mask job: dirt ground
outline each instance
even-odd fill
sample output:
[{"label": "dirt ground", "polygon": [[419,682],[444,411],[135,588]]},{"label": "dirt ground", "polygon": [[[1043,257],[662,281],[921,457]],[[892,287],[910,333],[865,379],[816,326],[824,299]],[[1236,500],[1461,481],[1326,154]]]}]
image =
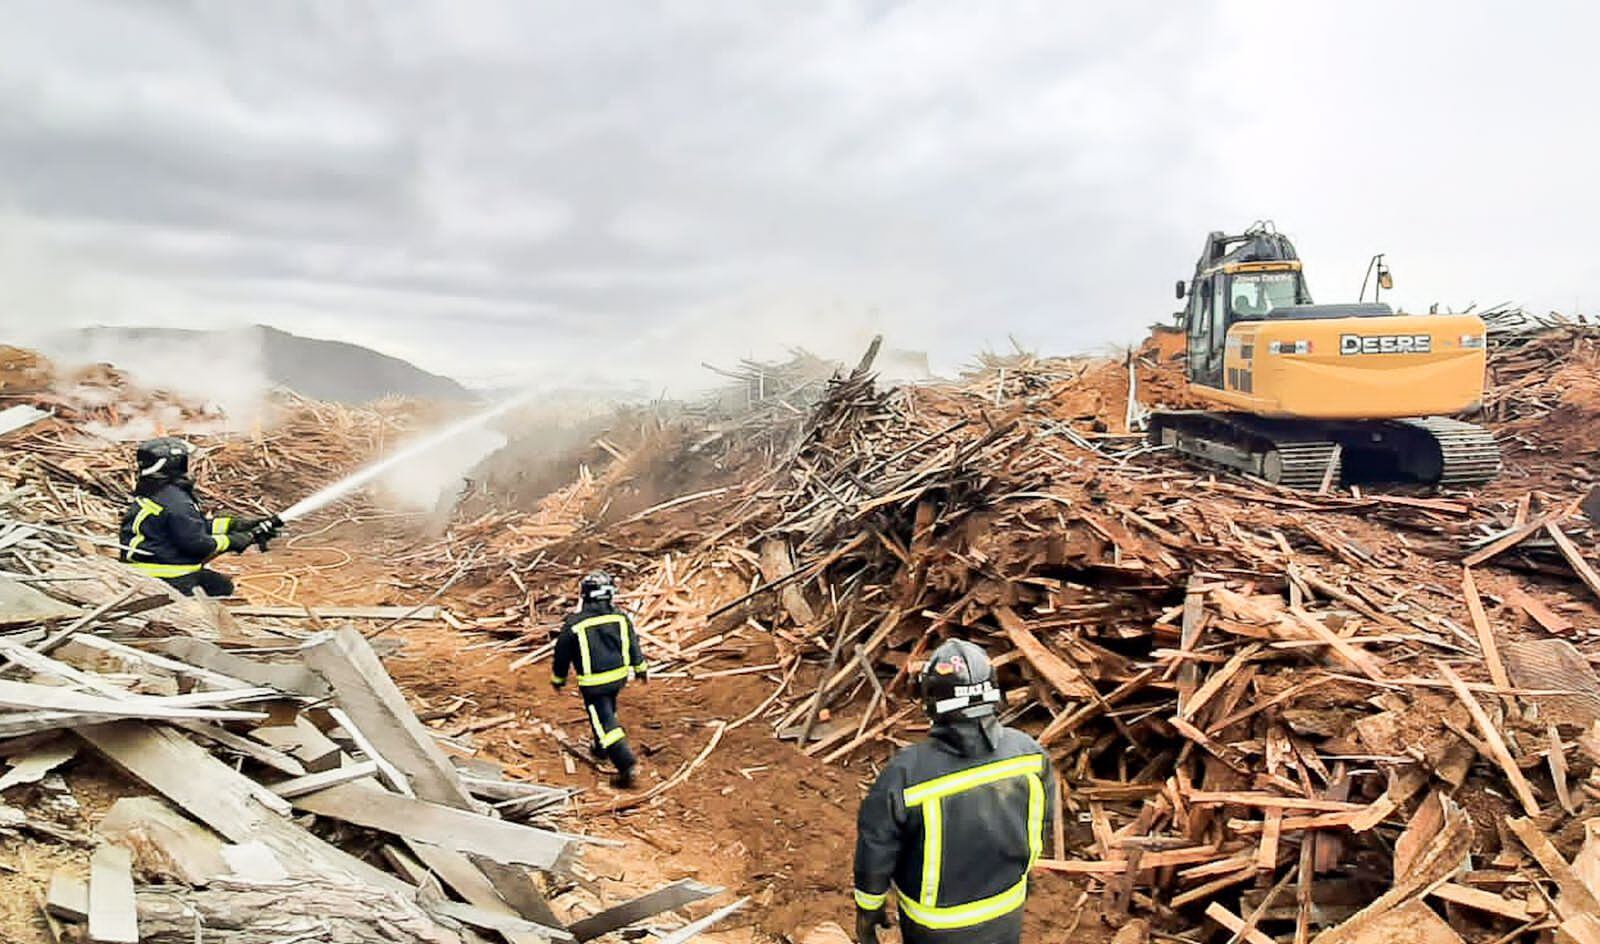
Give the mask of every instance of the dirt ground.
[{"label": "dirt ground", "polygon": [[[479,756],[502,764],[509,775],[584,789],[568,829],[626,843],[622,848],[594,848],[584,854],[585,869],[596,876],[602,899],[620,899],[687,876],[752,897],[751,906],[724,924],[712,940],[789,940],[825,921],[852,926],[851,869],[857,807],[886,752],[853,766],[825,765],[772,736],[771,725],[756,719],[728,733],[686,782],[636,809],[613,814],[606,808],[620,795],[599,772],[578,761],[569,774],[558,743],[542,731],[542,722],[562,728],[576,744],[587,744],[587,723],[575,690],[553,691],[547,658],[513,671],[514,655],[480,647],[487,639],[455,631],[443,623],[412,623],[394,633],[401,647],[385,660],[390,672],[424,710],[468,700],[450,720],[454,723],[515,712],[518,720],[471,735]],[[401,558],[406,539],[399,521],[382,528],[336,528],[235,568],[243,594],[270,602],[254,588],[281,586],[277,573],[291,575],[298,602],[348,605],[414,602],[418,595],[389,561]],[[705,749],[717,722],[731,723],[757,709],[781,680],[775,676],[754,674],[698,680],[665,678],[630,685],[622,697],[621,717],[642,760],[640,791],[665,780]],[[1028,939],[1095,941],[1112,934],[1089,910],[1078,908],[1081,886],[1060,876],[1041,875],[1028,905]],[[741,665],[732,655],[704,667],[709,672]],[[759,646],[739,660],[772,661]]]}]

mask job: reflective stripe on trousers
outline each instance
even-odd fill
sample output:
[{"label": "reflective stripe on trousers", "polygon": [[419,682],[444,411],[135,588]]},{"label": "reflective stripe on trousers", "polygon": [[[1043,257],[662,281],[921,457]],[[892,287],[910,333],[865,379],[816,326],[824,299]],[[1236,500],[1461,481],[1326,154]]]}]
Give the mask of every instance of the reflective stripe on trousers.
[{"label": "reflective stripe on trousers", "polygon": [[[1020,908],[1027,898],[1028,874],[1042,853],[1045,794],[1043,782],[1044,758],[1036,753],[985,764],[909,787],[903,792],[907,809],[920,808],[923,818],[924,836],[922,881],[915,897],[897,888],[897,897],[903,915],[926,929],[947,929],[968,927],[994,920]],[[948,797],[1016,777],[1025,777],[1028,785],[1028,821],[1029,857],[1027,867],[1015,885],[987,898],[956,905],[939,906],[938,901],[944,846],[943,801]]]}]

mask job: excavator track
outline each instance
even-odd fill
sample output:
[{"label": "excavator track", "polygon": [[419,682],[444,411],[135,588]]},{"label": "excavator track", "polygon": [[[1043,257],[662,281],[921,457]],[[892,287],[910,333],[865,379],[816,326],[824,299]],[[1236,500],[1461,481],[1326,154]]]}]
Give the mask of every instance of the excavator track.
[{"label": "excavator track", "polygon": [[1491,481],[1499,475],[1502,465],[1499,447],[1488,430],[1477,425],[1443,417],[1427,417],[1418,419],[1394,421],[1427,433],[1437,445],[1440,452],[1442,469],[1436,484],[1449,487],[1480,484]]},{"label": "excavator track", "polygon": [[1152,415],[1149,440],[1206,463],[1220,465],[1298,490],[1318,490],[1324,482],[1405,482],[1451,487],[1480,484],[1497,477],[1501,464],[1498,446],[1488,431],[1472,424],[1441,417],[1385,421],[1348,421],[1276,420],[1244,414],[1203,411],[1171,411]]}]

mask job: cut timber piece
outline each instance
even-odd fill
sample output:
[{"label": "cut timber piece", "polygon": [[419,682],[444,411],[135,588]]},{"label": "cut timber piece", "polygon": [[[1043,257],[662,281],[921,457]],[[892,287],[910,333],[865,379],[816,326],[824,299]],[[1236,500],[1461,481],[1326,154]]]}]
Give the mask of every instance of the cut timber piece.
[{"label": "cut timber piece", "polygon": [[406,774],[418,798],[467,810],[475,807],[458,773],[426,727],[419,721],[363,636],[348,627],[335,633],[320,633],[305,644],[301,652],[308,665],[324,678],[334,692],[336,702],[348,713],[384,759]]},{"label": "cut timber piece", "polygon": [[677,909],[721,892],[721,888],[704,885],[691,879],[682,879],[641,896],[570,924],[567,930],[579,941],[586,941],[629,926],[663,912]]},{"label": "cut timber piece", "polygon": [[1548,514],[1532,521],[1514,527],[1501,536],[1463,559],[1463,565],[1469,567],[1482,563],[1520,543],[1547,524],[1565,517],[1568,512],[1564,510],[1557,514]]},{"label": "cut timber piece", "polygon": [[1096,697],[1097,692],[1077,667],[1063,659],[1038,641],[1015,611],[1006,606],[995,609],[995,617],[1011,641],[1043,679],[1065,698],[1074,700]]},{"label": "cut timber piece", "polygon": [[129,849],[140,873],[150,879],[167,879],[193,886],[203,886],[216,877],[228,874],[230,870],[222,854],[224,841],[210,830],[186,818],[156,797],[125,797],[117,801],[95,829],[100,835]]},{"label": "cut timber piece", "polygon": [[1545,524],[1546,530],[1569,565],[1595,596],[1600,597],[1600,576],[1584,558],[1579,550],[1554,520]]},{"label": "cut timber piece", "polygon": [[1550,609],[1543,603],[1519,588],[1511,587],[1504,591],[1503,595],[1506,601],[1522,610],[1536,623],[1549,632],[1560,635],[1570,632],[1573,627],[1570,621]]},{"label": "cut timber piece", "polygon": [[[264,684],[174,659],[87,633],[77,633],[72,636],[69,646],[79,650],[89,650],[122,662],[161,670],[180,676],[194,679],[201,688],[222,691],[248,688]],[[201,641],[184,637],[173,637],[172,642],[182,638],[192,643]]]},{"label": "cut timber piece", "polygon": [[1319,620],[1300,607],[1290,607],[1289,612],[1297,623],[1311,633],[1314,638],[1330,647],[1341,660],[1373,680],[1383,682],[1388,681],[1376,658],[1370,653],[1356,646],[1354,642],[1335,633]]},{"label": "cut timber piece", "polygon": [[1584,842],[1573,863],[1573,869],[1578,878],[1591,893],[1600,899],[1600,817],[1587,819],[1584,823]]},{"label": "cut timber piece", "polygon": [[1492,627],[1489,622],[1470,567],[1464,567],[1462,571],[1462,582],[1463,596],[1492,682],[1498,687],[1509,688],[1511,684],[1501,657]]},{"label": "cut timber piece", "polygon": [[88,940],[93,944],[139,944],[137,912],[131,868],[131,856],[128,850],[119,846],[107,844],[96,849],[91,858],[88,894]]},{"label": "cut timber piece", "polygon": [[1600,917],[1592,914],[1579,914],[1567,918],[1560,924],[1554,937],[1554,944],[1600,944]]},{"label": "cut timber piece", "polygon": [[1524,902],[1509,899],[1499,894],[1450,882],[1446,882],[1433,889],[1430,894],[1434,897],[1519,922],[1531,921],[1538,917]]},{"label": "cut timber piece", "polygon": [[77,744],[69,739],[56,739],[11,760],[12,767],[0,779],[0,792],[15,786],[39,782],[54,769],[70,760],[76,754]]},{"label": "cut timber piece", "polygon": [[[1338,940],[1360,944],[1464,944],[1463,939],[1421,899],[1413,899],[1362,924],[1358,931],[1341,936]],[[1318,944],[1332,938],[1358,919],[1354,919],[1314,938]]]},{"label": "cut timber piece", "polygon": [[319,699],[329,696],[327,685],[313,672],[297,660],[293,663],[275,663],[255,660],[236,655],[208,641],[186,636],[175,636],[149,643],[151,647],[185,664],[256,685],[269,687],[284,693]]},{"label": "cut timber piece", "polygon": [[52,916],[68,921],[81,922],[87,919],[89,911],[87,882],[62,870],[57,870],[51,875],[46,901],[46,909]]},{"label": "cut timber piece", "polygon": [[307,772],[315,773],[336,769],[340,766],[341,748],[314,725],[302,716],[297,718],[292,726],[266,726],[258,728],[253,732],[255,737],[269,745],[296,758]]},{"label": "cut timber piece", "polygon": [[453,901],[433,892],[425,891],[420,898],[420,904],[431,914],[485,930],[493,931],[506,936],[510,939],[520,939],[557,942],[572,944],[574,938],[564,929],[535,923],[510,915],[487,911],[468,904]]},{"label": "cut timber piece", "polygon": [[341,873],[384,889],[409,892],[410,886],[321,840],[287,820],[288,803],[214,758],[209,752],[178,734],[135,721],[76,729],[76,733],[130,775],[152,787],[178,807],[237,844],[259,839],[276,853],[287,869],[295,874]]},{"label": "cut timber piece", "polygon": [[164,890],[138,895],[138,905],[142,944],[194,944],[197,926],[206,930],[203,941],[235,944],[309,944],[334,941],[343,944],[463,944],[462,936],[440,926],[407,896],[348,882],[306,879],[285,883],[258,884],[220,880],[206,890],[186,893]]},{"label": "cut timber piece", "polygon": [[73,618],[81,615],[79,608],[67,605],[26,584],[7,578],[0,578],[0,627],[27,626],[49,621]]},{"label": "cut timber piece", "polygon": [[1438,670],[1455,691],[1458,698],[1468,710],[1494,760],[1500,765],[1525,811],[1531,816],[1538,816],[1540,808],[1531,788],[1494,724],[1460,677],[1449,665],[1443,662],[1436,662]]},{"label": "cut timber piece", "polygon": [[[1246,930],[1246,922],[1236,914],[1221,904],[1213,901],[1205,908],[1205,914],[1232,934],[1236,935]],[[1243,939],[1251,944],[1276,944],[1273,938],[1257,929],[1249,929]]]},{"label": "cut timber piece", "polygon": [[1528,818],[1507,817],[1506,825],[1556,884],[1560,893],[1553,903],[1557,913],[1565,918],[1581,914],[1600,915],[1600,898],[1586,886],[1577,873],[1564,859],[1545,833]]},{"label": "cut timber piece", "polygon": [[306,775],[272,785],[269,788],[280,797],[290,799],[312,793],[355,780],[376,775],[378,771],[378,765],[370,760],[330,770]]},{"label": "cut timber piece", "polygon": [[267,715],[257,712],[195,707],[196,702],[224,703],[262,696],[263,690],[245,690],[241,692],[212,694],[204,701],[187,696],[160,698],[141,696],[118,699],[78,693],[56,687],[0,680],[0,706],[24,711],[35,710],[56,711],[88,716],[102,716],[109,719],[208,720],[233,720],[256,721],[264,719]]},{"label": "cut timber piece", "polygon": [[1580,651],[1565,639],[1536,639],[1507,644],[1504,651],[1510,683],[1522,689],[1568,692],[1572,694],[1525,696],[1538,705],[1541,719],[1547,722],[1586,728],[1600,720],[1600,678]]},{"label": "cut timber piece", "polygon": [[219,726],[202,722],[174,722],[176,726],[252,759],[281,773],[294,777],[303,776],[308,772],[299,760],[283,752],[245,736],[237,734]]},{"label": "cut timber piece", "polygon": [[[440,619],[440,607],[432,605],[417,607],[395,605],[381,606],[316,606],[311,608],[317,618],[338,619],[367,619],[384,620],[405,618],[420,621],[432,621]],[[307,618],[307,608],[298,606],[259,606],[248,605],[231,607],[227,610],[232,616],[266,618]]]},{"label": "cut timber piece", "polygon": [[570,843],[559,835],[429,802],[345,784],[293,799],[295,807],[323,816],[464,853],[480,855],[507,865],[522,865],[549,870],[561,868]]},{"label": "cut timber piece", "polygon": [[[795,570],[792,551],[787,540],[780,537],[772,537],[763,542],[760,551],[760,567],[764,579],[769,582],[776,581]],[[785,584],[779,592],[779,601],[797,627],[806,628],[816,622],[816,616],[800,588],[793,581]]]}]

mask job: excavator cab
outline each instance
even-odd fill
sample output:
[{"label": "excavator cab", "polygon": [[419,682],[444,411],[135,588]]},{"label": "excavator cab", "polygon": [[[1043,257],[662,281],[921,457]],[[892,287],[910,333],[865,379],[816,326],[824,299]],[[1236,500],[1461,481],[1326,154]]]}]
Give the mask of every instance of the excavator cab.
[{"label": "excavator cab", "polygon": [[1187,366],[1189,382],[1219,389],[1223,387],[1228,331],[1236,322],[1266,319],[1274,310],[1313,304],[1293,245],[1267,223],[1256,223],[1242,234],[1230,236],[1218,231],[1210,233],[1190,284],[1177,282],[1177,297],[1189,299],[1180,317],[1187,336]]}]

